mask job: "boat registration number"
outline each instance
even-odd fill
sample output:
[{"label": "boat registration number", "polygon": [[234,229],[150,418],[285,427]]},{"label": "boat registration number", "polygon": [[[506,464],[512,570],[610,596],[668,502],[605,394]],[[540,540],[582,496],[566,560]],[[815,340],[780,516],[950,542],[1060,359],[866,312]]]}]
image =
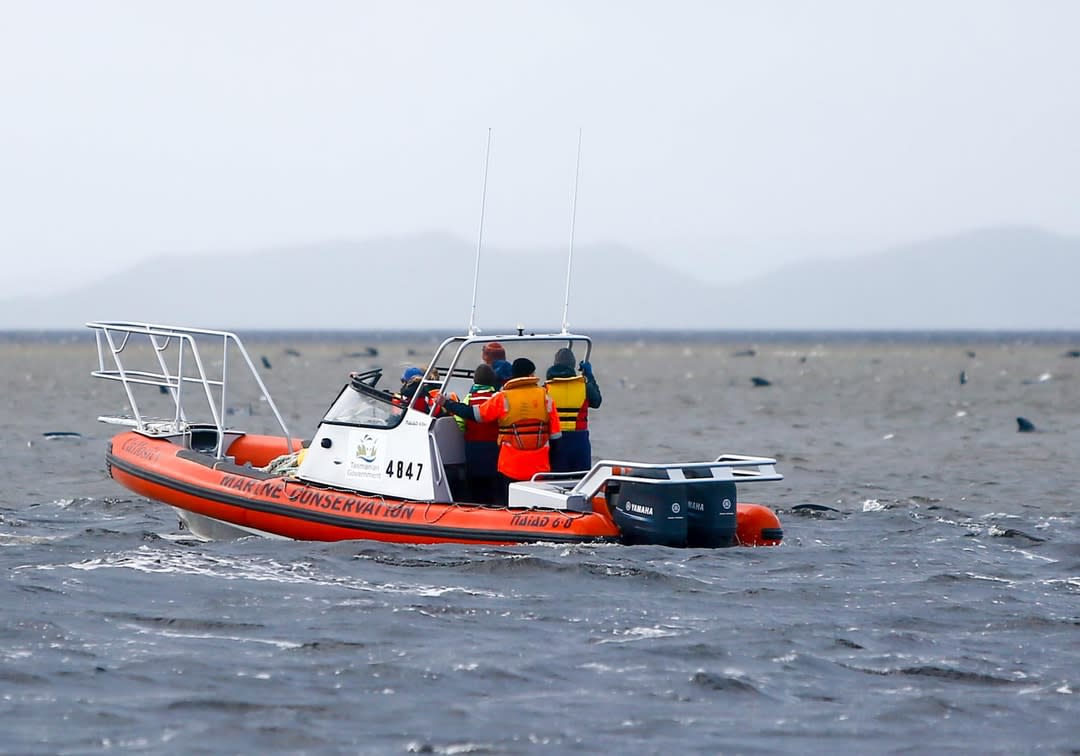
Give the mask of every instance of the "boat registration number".
[{"label": "boat registration number", "polygon": [[402,478],[419,480],[424,466],[424,463],[414,462],[406,462],[402,460],[390,460],[386,468],[385,473],[387,477],[402,479]]}]

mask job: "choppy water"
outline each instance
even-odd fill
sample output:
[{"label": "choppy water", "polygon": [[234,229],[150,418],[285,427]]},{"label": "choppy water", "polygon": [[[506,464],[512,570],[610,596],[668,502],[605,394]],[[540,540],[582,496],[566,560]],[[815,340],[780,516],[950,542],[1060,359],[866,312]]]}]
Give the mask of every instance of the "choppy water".
[{"label": "choppy water", "polygon": [[[169,509],[128,494],[105,476],[102,456],[111,429],[94,419],[124,406],[121,389],[89,378],[94,358],[89,341],[56,344],[27,339],[0,343],[5,483],[0,499],[0,566],[5,577],[0,632],[0,749],[6,753],[529,753],[578,751],[600,753],[1076,753],[1080,747],[1080,533],[1076,515],[1080,417],[1080,361],[1064,354],[1076,345],[1064,337],[921,341],[911,336],[896,341],[831,338],[599,343],[593,360],[606,400],[593,420],[597,456],[686,459],[731,452],[774,454],[787,479],[740,492],[781,510],[787,543],[779,549],[674,550],[657,547],[413,547],[362,542],[317,544],[250,539],[205,544],[183,538]],[[296,431],[307,436],[355,359],[343,356],[358,344],[285,340],[248,346],[273,361],[266,380]],[[395,367],[429,346],[380,343],[377,361]],[[1032,419],[1040,432],[1016,433],[1018,415]],[[828,505],[835,512],[795,513],[798,504]],[[45,431],[78,431],[82,438],[46,440]],[[767,377],[773,385],[754,389],[751,376]]]}]

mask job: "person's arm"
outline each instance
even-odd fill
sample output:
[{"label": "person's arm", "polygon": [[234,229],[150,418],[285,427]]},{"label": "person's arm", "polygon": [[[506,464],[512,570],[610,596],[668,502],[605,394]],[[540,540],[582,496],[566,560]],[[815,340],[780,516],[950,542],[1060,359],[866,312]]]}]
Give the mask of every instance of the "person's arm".
[{"label": "person's arm", "polygon": [[589,407],[593,409],[600,408],[602,401],[602,397],[601,392],[592,370],[590,362],[582,361],[579,366],[585,379],[586,396]]},{"label": "person's arm", "polygon": [[[465,418],[455,415],[454,415],[456,423],[461,431],[465,432]],[[466,394],[462,400],[461,404],[469,405],[471,394],[471,392]],[[454,397],[450,396],[447,401],[454,401]],[[446,406],[444,402],[444,410]]]},{"label": "person's arm", "polygon": [[457,417],[468,420],[469,419],[479,422],[478,409],[480,408],[476,406],[471,406],[465,403],[449,399],[442,405],[443,410]]},{"label": "person's arm", "polygon": [[549,395],[546,399],[549,414],[549,425],[550,439],[555,440],[560,439],[562,434],[561,429],[561,424],[557,409],[552,399]]},{"label": "person's arm", "polygon": [[497,421],[505,412],[505,407],[504,396],[500,391],[482,403],[474,406],[477,422],[490,422]]},{"label": "person's arm", "polygon": [[498,419],[503,414],[503,397],[501,393],[497,393],[481,404],[472,406],[450,399],[443,406],[446,411],[458,417],[475,420],[475,422],[491,422]]}]

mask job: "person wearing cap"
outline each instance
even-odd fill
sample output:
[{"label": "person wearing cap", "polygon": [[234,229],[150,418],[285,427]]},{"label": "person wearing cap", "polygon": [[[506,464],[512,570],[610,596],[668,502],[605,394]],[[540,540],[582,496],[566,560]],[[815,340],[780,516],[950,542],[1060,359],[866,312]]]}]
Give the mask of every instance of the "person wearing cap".
[{"label": "person wearing cap", "polygon": [[546,370],[546,388],[556,407],[560,421],[561,437],[551,443],[551,469],[556,472],[566,472],[588,470],[592,465],[590,440],[588,426],[588,410],[600,407],[602,400],[601,392],[589,362],[580,362],[581,375],[575,369],[576,358],[570,348],[561,348],[555,353],[553,365]]},{"label": "person wearing cap", "polygon": [[508,500],[508,488],[511,481],[530,480],[535,473],[550,471],[549,439],[558,438],[561,433],[559,419],[553,402],[535,375],[535,364],[527,358],[518,358],[512,364],[512,377],[500,390],[478,405],[471,406],[452,400],[445,403],[444,408],[454,415],[479,422],[497,422],[499,451],[497,469],[500,476],[499,503],[505,505]]},{"label": "person wearing cap", "polygon": [[[419,411],[428,412],[433,405],[440,389],[439,384],[430,382],[424,383],[425,370],[411,365],[403,373],[401,379],[401,388],[398,393],[394,395],[394,403],[402,407],[412,406]],[[411,401],[419,389],[421,394],[413,406]],[[432,371],[432,378],[438,379],[438,371]],[[456,395],[450,395],[456,400]]]},{"label": "person wearing cap", "polygon": [[401,386],[398,392],[394,396],[394,403],[404,407],[408,406],[420,385],[424,374],[423,370],[415,366],[409,366],[403,372],[401,378]]},{"label": "person wearing cap", "polygon": [[[465,448],[465,471],[470,500],[483,504],[495,503],[498,496],[498,460],[499,454],[498,427],[496,423],[480,423],[472,417],[465,418],[455,417],[463,431]],[[496,393],[497,378],[492,366],[482,362],[474,371],[473,384],[462,400],[463,404],[473,407],[480,405]]]},{"label": "person wearing cap", "polygon": [[414,366],[408,366],[402,373],[401,380],[402,387],[416,383],[417,383],[423,378],[424,372],[421,368]]}]

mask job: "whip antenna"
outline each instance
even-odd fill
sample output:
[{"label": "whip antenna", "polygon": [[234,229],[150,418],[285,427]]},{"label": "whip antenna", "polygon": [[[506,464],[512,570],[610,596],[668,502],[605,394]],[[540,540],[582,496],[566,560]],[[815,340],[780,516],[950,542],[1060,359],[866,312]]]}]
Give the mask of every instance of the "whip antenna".
[{"label": "whip antenna", "polygon": [[567,268],[564,308],[562,323],[562,334],[568,333],[568,312],[573,255],[574,235],[576,216],[576,211],[580,166],[582,131],[579,127],[579,133],[575,173],[574,189],[572,199],[569,246]]},{"label": "whip antenna", "polygon": [[486,188],[487,184],[492,130],[489,127],[488,131],[482,190],[480,218],[476,253],[471,308],[467,335],[472,336],[476,335],[475,316],[478,278],[479,272],[485,207],[486,203]]}]

